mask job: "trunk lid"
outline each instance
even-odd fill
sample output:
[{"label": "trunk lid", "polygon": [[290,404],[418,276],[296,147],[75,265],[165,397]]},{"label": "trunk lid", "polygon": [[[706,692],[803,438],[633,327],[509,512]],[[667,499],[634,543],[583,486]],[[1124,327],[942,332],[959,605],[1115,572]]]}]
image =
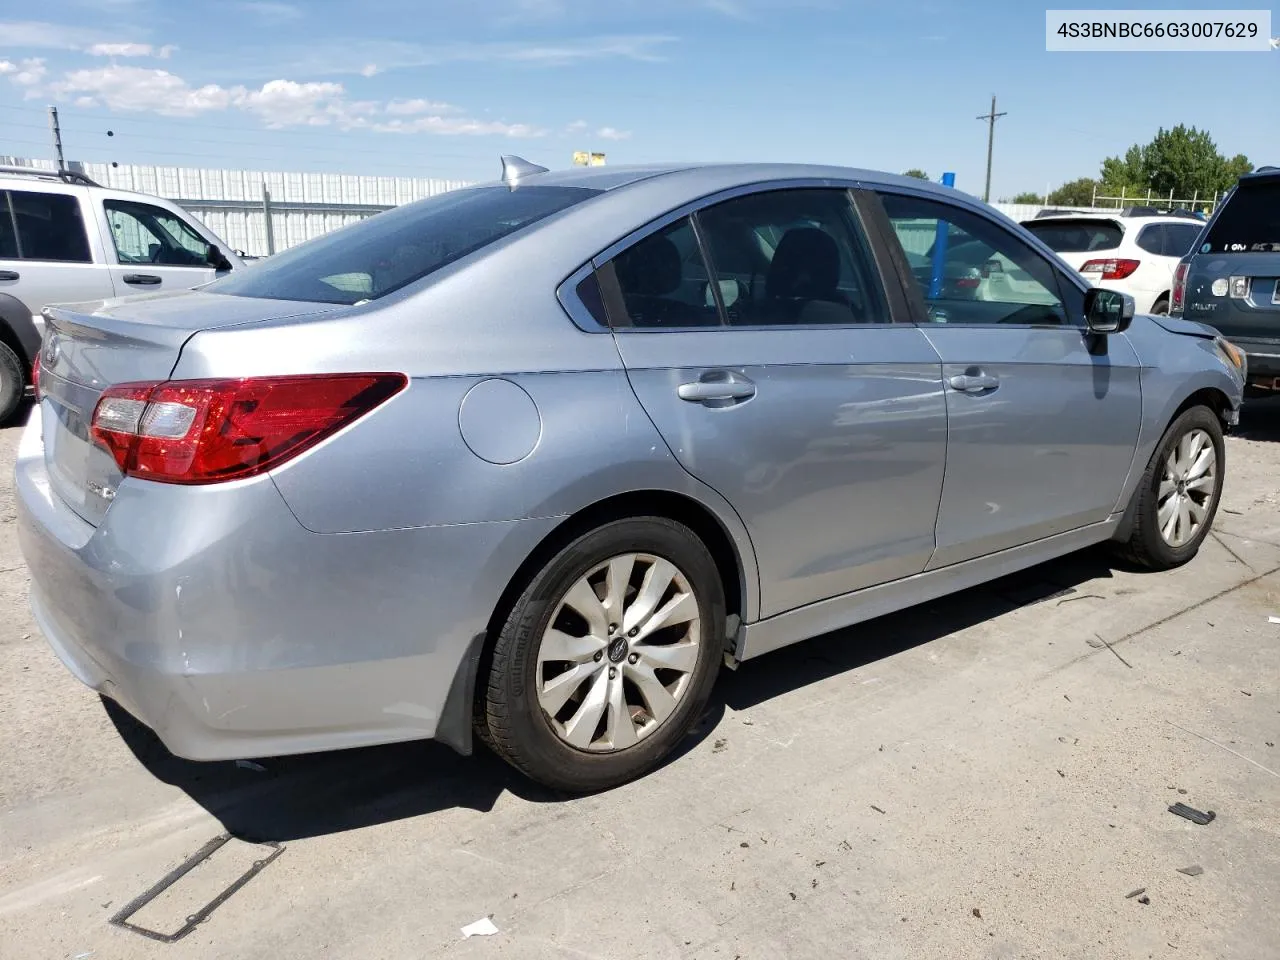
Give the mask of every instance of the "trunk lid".
[{"label": "trunk lid", "polygon": [[317,312],[317,304],[244,298],[186,291],[125,299],[64,305],[45,310],[46,328],[40,356],[40,380],[44,450],[52,490],[78,515],[95,526],[101,522],[123,477],[112,457],[92,440],[90,429],[94,408],[105,389],[126,382],[165,380],[169,377],[187,340],[201,330]]}]

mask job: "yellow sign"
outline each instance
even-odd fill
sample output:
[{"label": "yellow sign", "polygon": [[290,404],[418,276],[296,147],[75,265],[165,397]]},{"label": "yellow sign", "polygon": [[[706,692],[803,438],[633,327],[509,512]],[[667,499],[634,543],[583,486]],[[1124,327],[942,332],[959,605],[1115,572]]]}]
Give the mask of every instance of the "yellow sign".
[{"label": "yellow sign", "polygon": [[604,153],[580,151],[575,151],[573,155],[573,161],[574,165],[588,166],[604,166],[606,157]]}]

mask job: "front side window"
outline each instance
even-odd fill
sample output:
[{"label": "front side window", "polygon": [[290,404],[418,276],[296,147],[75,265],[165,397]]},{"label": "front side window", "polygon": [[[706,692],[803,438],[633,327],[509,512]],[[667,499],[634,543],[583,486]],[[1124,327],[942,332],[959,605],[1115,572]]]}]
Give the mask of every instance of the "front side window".
[{"label": "front side window", "polygon": [[119,262],[123,264],[150,264],[170,266],[209,266],[208,254],[209,244],[187,224],[167,210],[147,204],[130,201],[105,200],[103,204]]},{"label": "front side window", "polygon": [[[899,240],[932,322],[955,324],[1063,325],[1083,313],[1082,296],[1074,287],[1061,286],[1055,269],[1018,237],[992,221],[957,206],[911,196],[887,193],[881,195],[885,210]],[[1063,304],[1063,294],[1073,297],[1069,307]]]},{"label": "front side window", "polygon": [[88,263],[92,261],[79,198],[73,195],[9,190],[9,201],[20,257],[25,260]]},{"label": "front side window", "polygon": [[592,188],[533,186],[511,189],[503,185],[456,190],[387,211],[277,254],[247,270],[234,272],[204,288],[207,292],[238,296],[342,304],[352,304],[385,296],[515,232],[600,193]]},{"label": "front side window", "polygon": [[1243,180],[1227,200],[1211,225],[1202,248],[1202,252],[1280,252],[1280,179],[1267,179],[1259,181]]}]

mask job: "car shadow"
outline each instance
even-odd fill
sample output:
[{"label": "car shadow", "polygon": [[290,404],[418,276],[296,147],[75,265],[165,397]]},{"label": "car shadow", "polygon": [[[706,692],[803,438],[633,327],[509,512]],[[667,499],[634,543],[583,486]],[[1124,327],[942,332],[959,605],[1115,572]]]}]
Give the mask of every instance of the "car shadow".
[{"label": "car shadow", "polygon": [[[562,802],[572,797],[533,784],[477,743],[474,756],[466,758],[435,742],[417,742],[245,762],[195,762],[174,757],[151,731],[112,701],[103,699],[109,717],[140,763],[155,777],[179,788],[221,822],[231,835],[253,841],[284,841],[342,832],[459,807],[487,812],[505,791],[532,803]],[[1112,576],[1113,565],[1107,552],[1094,548],[921,606],[788,647],[721,674],[707,709],[666,763],[678,760],[716,731],[728,707],[739,711],[783,694],[867,665],[1027,605],[1070,596],[1085,581]]]},{"label": "car shadow", "polygon": [[1245,402],[1241,409],[1240,422],[1232,431],[1232,435],[1251,440],[1270,441],[1280,440],[1280,397],[1264,399],[1252,399]]}]

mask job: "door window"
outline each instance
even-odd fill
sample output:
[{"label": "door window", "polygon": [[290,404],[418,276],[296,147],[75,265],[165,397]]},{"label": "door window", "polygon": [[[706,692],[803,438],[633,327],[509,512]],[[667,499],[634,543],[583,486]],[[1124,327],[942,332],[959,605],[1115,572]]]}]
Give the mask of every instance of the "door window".
[{"label": "door window", "polygon": [[601,286],[610,323],[613,327],[669,328],[719,326],[720,319],[709,273],[690,218],[684,217],[665,228],[649,235],[619,254],[600,270]]},{"label": "door window", "polygon": [[8,194],[0,190],[0,259],[18,259],[20,255],[17,240],[17,229],[12,210],[9,204]]},{"label": "door window", "polygon": [[1175,224],[1171,223],[1165,225],[1165,239],[1163,251],[1164,255],[1181,258],[1191,251],[1202,230],[1202,226],[1195,224]]},{"label": "door window", "polygon": [[886,323],[890,320],[871,255],[847,191],[826,189],[793,189],[751,194],[711,206],[697,214],[729,326],[829,325]]},{"label": "door window", "polygon": [[187,224],[167,210],[147,204],[129,201],[105,200],[104,207],[119,262],[123,264],[150,264],[170,266],[209,266],[207,255],[209,244]]},{"label": "door window", "polygon": [[989,219],[950,204],[905,195],[882,193],[883,205],[900,242],[913,277],[928,308],[929,320],[936,323],[963,324],[1065,325],[1083,323],[1083,295],[1072,285],[1062,283],[1055,268],[1014,234]]},{"label": "door window", "polygon": [[89,245],[78,197],[66,194],[20,191],[8,191],[10,211],[15,234],[17,253],[20,259],[87,263],[92,261]]},{"label": "door window", "polygon": [[1151,224],[1141,230],[1136,241],[1137,245],[1144,251],[1157,255],[1163,255],[1166,224]]}]

